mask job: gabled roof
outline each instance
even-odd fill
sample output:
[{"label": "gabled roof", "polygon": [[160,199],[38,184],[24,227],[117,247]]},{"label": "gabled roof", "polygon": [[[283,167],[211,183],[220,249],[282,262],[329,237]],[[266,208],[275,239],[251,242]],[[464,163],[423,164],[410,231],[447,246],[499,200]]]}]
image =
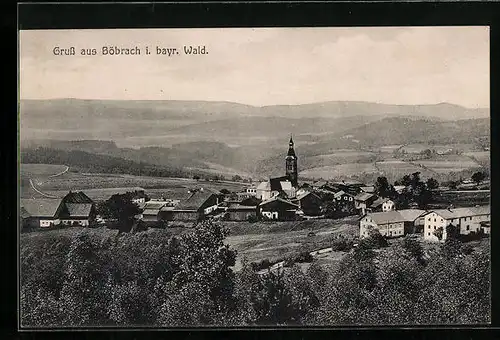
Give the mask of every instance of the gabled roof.
[{"label": "gabled roof", "polygon": [[392,201],[388,198],[384,198],[380,197],[376,199],[370,206],[370,207],[374,208],[379,206],[388,201]]},{"label": "gabled roof", "polygon": [[426,215],[430,213],[434,212],[445,219],[454,219],[459,218],[476,216],[490,214],[490,206],[484,206],[480,207],[462,208],[440,209],[434,210],[426,212]]},{"label": "gabled roof", "polygon": [[199,190],[194,192],[185,200],[180,202],[175,208],[175,210],[198,210],[213,194],[214,196],[214,192],[209,190]]},{"label": "gabled roof", "polygon": [[334,196],[335,198],[340,197],[344,195],[352,196],[352,195],[342,190],[339,191],[334,194]]},{"label": "gabled roof", "polygon": [[355,200],[359,201],[364,202],[370,199],[371,198],[375,197],[375,195],[370,193],[362,192],[354,197]]},{"label": "gabled roof", "polygon": [[28,214],[32,217],[49,217],[54,218],[62,202],[62,199],[21,199],[21,206],[25,211]]},{"label": "gabled roof", "polygon": [[373,186],[363,186],[359,188],[362,189],[360,190],[366,193],[374,193],[375,191],[375,187]]},{"label": "gabled roof", "polygon": [[70,191],[63,199],[65,203],[91,203],[93,202],[86,194],[81,191],[77,192],[72,192]]},{"label": "gabled roof", "polygon": [[151,209],[155,210],[159,210],[164,207],[167,206],[168,202],[164,201],[165,202],[159,201],[149,201],[145,203],[143,209],[146,210],[151,210]]},{"label": "gabled roof", "polygon": [[426,212],[425,210],[417,209],[404,209],[398,211],[402,216],[405,221],[414,221],[418,218],[426,214]]},{"label": "gabled roof", "polygon": [[407,221],[405,219],[399,211],[389,211],[385,212],[379,212],[366,214],[366,215],[362,217],[369,216],[375,223],[380,224],[395,223],[399,222],[403,222]]},{"label": "gabled roof", "polygon": [[295,208],[296,208],[300,207],[298,205],[291,202],[287,200],[281,198],[277,196],[270,199],[259,204],[259,206],[263,206],[276,201],[285,204],[287,204]]},{"label": "gabled roof", "polygon": [[270,185],[269,181],[264,181],[266,182],[262,182],[257,186],[257,190],[270,190]]},{"label": "gabled roof", "polygon": [[66,203],[66,208],[67,216],[70,217],[89,217],[90,215],[93,204],[91,203]]},{"label": "gabled roof", "polygon": [[314,193],[309,191],[307,191],[301,194],[296,196],[295,200],[300,200],[310,195],[312,195],[318,198],[319,200],[320,198],[320,197]]}]

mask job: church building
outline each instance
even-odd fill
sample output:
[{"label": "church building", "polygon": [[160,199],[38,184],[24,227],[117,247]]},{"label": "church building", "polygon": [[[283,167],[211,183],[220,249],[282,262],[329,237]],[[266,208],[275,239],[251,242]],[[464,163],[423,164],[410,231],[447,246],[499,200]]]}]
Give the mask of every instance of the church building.
[{"label": "church building", "polygon": [[274,197],[279,196],[283,198],[293,198],[296,196],[296,192],[298,185],[298,178],[297,157],[295,153],[293,139],[290,137],[288,153],[285,159],[285,176],[271,178],[267,181],[259,184],[256,190],[256,197],[265,201]]}]

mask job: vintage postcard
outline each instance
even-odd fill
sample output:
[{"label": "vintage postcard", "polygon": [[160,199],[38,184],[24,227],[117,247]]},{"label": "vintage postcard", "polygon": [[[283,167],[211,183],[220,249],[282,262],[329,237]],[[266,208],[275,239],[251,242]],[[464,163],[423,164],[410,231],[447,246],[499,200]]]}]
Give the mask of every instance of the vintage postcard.
[{"label": "vintage postcard", "polygon": [[485,325],[491,323],[490,264],[490,28],[481,26],[379,27],[23,30],[19,31],[19,166],[20,328],[109,327],[247,327],[282,326]]}]

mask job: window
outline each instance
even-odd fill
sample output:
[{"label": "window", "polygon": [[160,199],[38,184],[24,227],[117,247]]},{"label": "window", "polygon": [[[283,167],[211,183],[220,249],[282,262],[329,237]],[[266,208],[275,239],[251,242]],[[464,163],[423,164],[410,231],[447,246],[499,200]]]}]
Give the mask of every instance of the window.
[{"label": "window", "polygon": [[430,232],[428,232],[428,236],[430,236]]},{"label": "window", "polygon": [[441,222],[443,222],[443,218],[441,218]]},{"label": "window", "polygon": [[469,231],[469,225],[467,225],[466,228],[467,231]]},{"label": "window", "polygon": [[436,222],[436,218],[434,218],[434,222]]},{"label": "window", "polygon": [[436,230],[436,226],[434,224],[434,230]]}]

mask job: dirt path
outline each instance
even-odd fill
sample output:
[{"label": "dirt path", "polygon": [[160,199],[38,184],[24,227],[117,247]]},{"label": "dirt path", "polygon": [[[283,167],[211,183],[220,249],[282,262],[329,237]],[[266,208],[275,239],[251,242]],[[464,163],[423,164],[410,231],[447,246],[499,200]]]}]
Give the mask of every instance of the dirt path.
[{"label": "dirt path", "polygon": [[69,171],[69,166],[66,166],[66,169],[59,173],[58,173],[47,177],[50,178],[51,178],[63,175],[64,174]]},{"label": "dirt path", "polygon": [[[60,198],[58,197],[44,193],[38,189],[36,187],[34,183],[32,178],[29,179],[29,180],[31,188],[37,193],[47,198]],[[60,176],[64,174],[69,171],[69,166],[66,166],[66,169],[56,174],[48,176],[47,178],[52,178]],[[41,181],[37,184],[41,185],[45,182]]]},{"label": "dirt path", "polygon": [[46,194],[37,189],[34,184],[32,180],[33,179],[29,179],[30,185],[33,190],[37,193],[47,198],[60,198],[58,197]]}]

